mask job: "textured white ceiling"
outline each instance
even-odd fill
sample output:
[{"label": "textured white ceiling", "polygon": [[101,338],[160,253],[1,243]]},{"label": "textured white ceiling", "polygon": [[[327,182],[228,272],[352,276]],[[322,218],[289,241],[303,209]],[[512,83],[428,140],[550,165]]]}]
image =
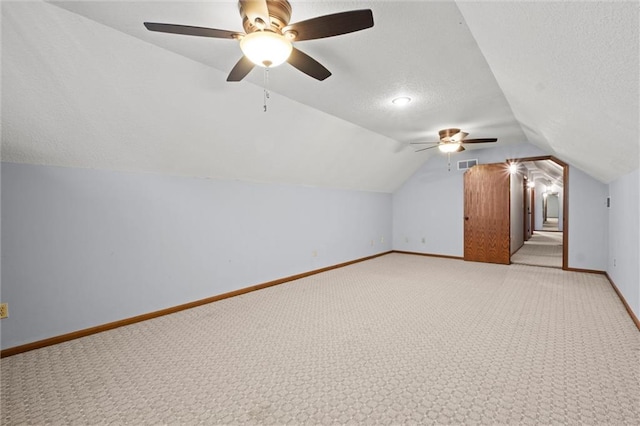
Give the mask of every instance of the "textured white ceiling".
[{"label": "textured white ceiling", "polygon": [[534,181],[539,181],[547,185],[555,184],[560,187],[564,187],[563,174],[563,167],[551,160],[541,160],[537,161],[526,161],[521,164],[527,171],[530,178]]},{"label": "textured white ceiling", "polygon": [[[262,112],[262,73],[257,68],[242,83],[226,83],[226,76],[241,54],[235,41],[153,33],[145,30],[143,20],[241,30],[236,2],[192,2],[180,1],[140,2],[114,1],[2,3],[2,157],[6,161],[287,183],[392,192],[425,161],[445,161],[433,150],[415,154],[407,142],[415,140],[436,140],[439,128],[461,127],[475,137],[498,137],[500,145],[530,141],[606,182],[638,167],[638,4],[575,3],[566,7],[553,3],[536,4],[427,2],[304,2],[292,0],[293,22],[325,14],[366,7],[373,9],[375,25],[373,29],[334,38],[296,43],[296,47],[313,56],[334,73],[329,79],[319,83],[286,64],[271,71],[269,112]],[[391,106],[390,99],[400,95],[410,95],[415,101],[401,109]],[[625,149],[626,155],[610,150],[614,142]],[[621,26],[606,25],[616,20]]]},{"label": "textured white ceiling", "polygon": [[586,171],[604,183],[639,168],[639,90],[640,72],[639,51],[640,5],[639,1],[621,2],[546,2],[458,2],[459,7],[473,33],[516,117],[531,142]]}]

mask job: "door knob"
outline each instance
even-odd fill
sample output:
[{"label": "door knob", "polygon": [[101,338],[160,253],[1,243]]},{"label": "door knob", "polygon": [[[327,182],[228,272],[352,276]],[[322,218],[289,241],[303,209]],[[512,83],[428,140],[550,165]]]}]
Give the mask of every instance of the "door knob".
[{"label": "door knob", "polygon": [[468,218],[470,217],[466,216],[463,218],[468,221],[470,219]]}]

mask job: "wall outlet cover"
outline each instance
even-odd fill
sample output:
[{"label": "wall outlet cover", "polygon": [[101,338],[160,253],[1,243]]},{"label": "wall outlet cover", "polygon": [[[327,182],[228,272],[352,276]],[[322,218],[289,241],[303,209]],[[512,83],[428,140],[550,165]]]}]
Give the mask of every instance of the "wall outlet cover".
[{"label": "wall outlet cover", "polygon": [[0,306],[0,319],[3,319],[8,317],[8,303],[1,303]]}]

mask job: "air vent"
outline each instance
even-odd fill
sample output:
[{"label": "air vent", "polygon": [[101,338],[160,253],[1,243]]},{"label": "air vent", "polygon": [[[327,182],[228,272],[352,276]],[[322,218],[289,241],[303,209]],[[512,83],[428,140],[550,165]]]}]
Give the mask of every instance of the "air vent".
[{"label": "air vent", "polygon": [[466,170],[478,164],[478,160],[476,159],[471,159],[469,160],[462,160],[457,162],[457,166],[458,170]]}]

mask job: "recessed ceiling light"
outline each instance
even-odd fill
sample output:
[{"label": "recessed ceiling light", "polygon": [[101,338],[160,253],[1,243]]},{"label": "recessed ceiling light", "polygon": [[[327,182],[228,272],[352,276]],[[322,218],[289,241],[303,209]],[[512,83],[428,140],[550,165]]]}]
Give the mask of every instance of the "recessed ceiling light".
[{"label": "recessed ceiling light", "polygon": [[409,97],[404,96],[406,97],[398,97],[392,100],[392,103],[397,106],[402,106],[406,105],[411,102],[412,99]]}]

